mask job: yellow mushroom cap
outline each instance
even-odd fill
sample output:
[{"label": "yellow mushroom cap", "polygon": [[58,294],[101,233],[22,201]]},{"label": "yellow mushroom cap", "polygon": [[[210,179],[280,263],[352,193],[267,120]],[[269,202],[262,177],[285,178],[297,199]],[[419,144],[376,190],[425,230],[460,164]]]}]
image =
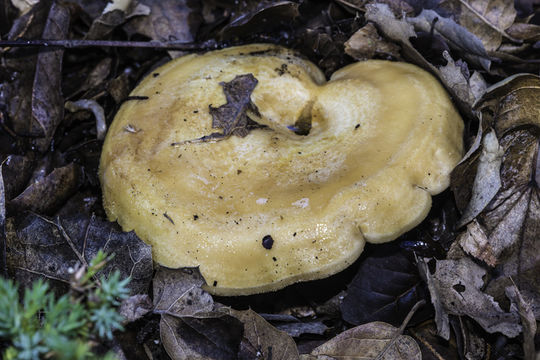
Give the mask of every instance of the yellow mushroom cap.
[{"label": "yellow mushroom cap", "polygon": [[[253,294],[278,289],[295,282],[323,278],[346,268],[360,255],[366,241],[377,243],[392,240],[420,223],[431,207],[431,197],[448,187],[450,173],[462,155],[462,121],[442,87],[430,74],[410,64],[382,61],[368,61],[352,64],[334,73],[328,83],[316,66],[282,47],[258,44],[181,57],[166,64],[144,79],[130,95],[148,98],[126,102],[116,116],[109,130],[103,149],[100,168],[105,210],[111,220],[117,220],[125,231],[134,230],[140,238],[152,245],[155,262],[170,267],[199,266],[211,293],[223,295]],[[259,111],[248,116],[268,128],[251,130],[245,137],[231,136],[219,141],[191,141],[216,132],[209,109],[226,103],[223,85],[242,74],[251,74],[258,80],[250,99]],[[301,119],[312,120],[308,135],[297,135],[289,129]]]}]

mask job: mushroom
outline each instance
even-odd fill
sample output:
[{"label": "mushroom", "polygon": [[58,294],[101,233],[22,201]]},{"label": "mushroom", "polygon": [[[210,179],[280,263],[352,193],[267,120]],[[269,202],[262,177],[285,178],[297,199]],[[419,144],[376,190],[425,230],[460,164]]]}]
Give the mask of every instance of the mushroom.
[{"label": "mushroom", "polygon": [[358,258],[366,242],[379,243],[392,240],[422,222],[431,207],[431,196],[444,190],[449,184],[449,174],[462,155],[462,121],[443,88],[430,74],[410,64],[375,60],[355,63],[335,72],[328,82],[316,66],[287,49],[272,45],[255,44],[181,57],[162,66],[147,77],[133,90],[131,100],[122,105],[108,132],[101,157],[100,174],[105,209],[111,221],[117,220],[125,231],[134,230],[139,237],[152,246],[155,261],[167,267],[199,267],[210,293],[227,296],[259,293],[279,289],[296,282],[322,278],[341,271]]}]

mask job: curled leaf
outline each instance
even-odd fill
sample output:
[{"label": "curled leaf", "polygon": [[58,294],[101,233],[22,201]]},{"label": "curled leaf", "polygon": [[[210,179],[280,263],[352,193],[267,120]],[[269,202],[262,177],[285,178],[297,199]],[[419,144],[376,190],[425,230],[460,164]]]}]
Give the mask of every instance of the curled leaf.
[{"label": "curled leaf", "polygon": [[469,316],[479,323],[489,333],[500,332],[509,337],[515,337],[522,331],[519,322],[519,315],[514,307],[510,313],[502,310],[492,297],[482,292],[484,285],[483,278],[487,271],[466,257],[458,260],[440,260],[436,262],[436,271],[432,274],[428,271],[426,260],[420,262],[421,271],[426,278],[436,313],[436,319],[439,335],[448,340],[450,336],[448,314]]}]

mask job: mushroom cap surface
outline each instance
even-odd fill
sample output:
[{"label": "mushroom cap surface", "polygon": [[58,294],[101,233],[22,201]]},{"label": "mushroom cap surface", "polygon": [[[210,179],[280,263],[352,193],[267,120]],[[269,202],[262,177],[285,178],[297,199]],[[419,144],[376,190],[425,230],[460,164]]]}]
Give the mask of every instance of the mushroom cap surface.
[{"label": "mushroom cap surface", "polygon": [[[411,64],[372,60],[352,64],[334,73],[328,82],[316,66],[287,49],[271,45],[255,44],[177,58],[157,69],[137,86],[130,95],[144,97],[123,104],[108,131],[101,158],[100,173],[105,209],[111,221],[117,220],[125,231],[134,230],[139,237],[152,246],[155,261],[167,267],[199,267],[210,292],[221,295],[251,294],[274,290],[296,282],[322,278],[340,271],[358,259],[366,241],[376,243],[393,240],[423,221],[431,206],[431,197],[448,187],[450,173],[462,155],[462,121],[443,88],[430,74]],[[245,137],[231,136],[219,141],[191,141],[216,132],[208,106],[217,107],[226,103],[223,84],[242,74],[252,74],[258,82],[249,98],[259,111],[248,116],[267,127],[251,130]],[[301,119],[312,120],[308,135],[298,135],[289,129]]]}]

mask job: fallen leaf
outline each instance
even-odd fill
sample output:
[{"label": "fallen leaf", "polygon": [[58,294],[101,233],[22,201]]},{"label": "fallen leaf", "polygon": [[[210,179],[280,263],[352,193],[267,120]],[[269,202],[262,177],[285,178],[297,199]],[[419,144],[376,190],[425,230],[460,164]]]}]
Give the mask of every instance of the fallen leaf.
[{"label": "fallen leaf", "polygon": [[[86,74],[82,74],[84,77],[83,84],[71,95],[71,99],[79,94],[80,94],[92,89],[101,87],[110,73],[112,62],[112,58],[106,57],[101,60]],[[85,96],[83,93],[83,99]]]},{"label": "fallen leaf", "polygon": [[271,325],[259,315],[251,310],[240,311],[231,309],[230,314],[242,322],[244,327],[243,338],[240,344],[240,348],[238,356],[241,359],[272,359],[295,360],[299,357],[295,342],[291,337],[284,332],[277,329]]},{"label": "fallen leaf", "polygon": [[452,59],[449,53],[445,51],[443,52],[443,56],[447,63],[445,66],[438,67],[441,80],[452,93],[455,98],[454,100],[460,104],[462,108],[466,107],[471,113],[474,103],[481,97],[485,91],[487,86],[481,75],[477,72],[473,73],[474,78],[464,74],[463,67]]},{"label": "fallen leaf", "polygon": [[85,37],[87,39],[104,39],[119,26],[132,17],[141,16],[150,14],[150,8],[142,4],[135,0],[130,0],[128,1],[114,1],[107,3],[100,16],[94,20]]},{"label": "fallen leaf", "polygon": [[239,35],[252,34],[262,32],[268,33],[274,28],[291,23],[295,18],[299,16],[299,4],[292,1],[266,1],[238,2],[233,10],[228,23],[224,26],[220,32],[222,39],[227,40]]},{"label": "fallen leaf", "polygon": [[[485,208],[480,212],[459,237],[459,243],[466,252],[492,266],[498,266],[497,275],[487,285],[486,291],[501,302],[505,300],[504,289],[509,286],[509,278],[513,278],[526,301],[531,302],[535,316],[540,317],[540,280],[536,275],[540,269],[540,255],[537,251],[540,239],[540,171],[538,135],[540,105],[537,100],[540,95],[540,77],[532,75],[523,74],[511,77],[491,87],[478,105],[485,124],[494,128],[503,154],[499,172],[501,183],[500,188]],[[473,170],[467,172],[469,177],[475,177],[481,159],[473,156],[457,167]],[[463,210],[471,198],[461,198],[468,190],[455,192],[458,204]],[[471,186],[463,183],[458,177],[453,178],[453,189],[465,188]],[[477,185],[489,187],[490,183],[484,180]]]},{"label": "fallen leaf", "polygon": [[21,13],[25,13],[26,12],[40,0],[11,0],[11,2]]},{"label": "fallen leaf", "polygon": [[298,355],[294,341],[290,336],[274,327],[252,310],[239,311],[224,307],[220,307],[214,310],[214,303],[212,297],[201,288],[204,281],[197,268],[169,269],[161,267],[154,280],[154,312],[161,315],[160,327],[162,342],[168,354],[174,359],[191,359],[195,358],[208,359],[249,359],[262,358],[297,359]]},{"label": "fallen leaf", "polygon": [[80,184],[81,170],[79,166],[74,164],[70,164],[56,169],[42,179],[32,183],[20,194],[8,202],[8,209],[14,213],[28,210],[43,214],[52,214],[70,197],[76,192]]},{"label": "fallen leaf", "polygon": [[22,155],[9,155],[4,160],[2,166],[2,172],[4,180],[5,200],[8,201],[12,199],[23,191],[31,176],[35,161],[31,158],[34,157],[30,154],[26,156]]},{"label": "fallen leaf", "polygon": [[512,286],[507,288],[505,292],[507,296],[517,307],[520,315],[523,328],[523,342],[524,360],[536,360],[535,343],[535,338],[537,330],[537,323],[531,307],[524,299],[515,285]]},{"label": "fallen leaf", "polygon": [[517,39],[522,40],[525,42],[529,42],[533,43],[539,41],[540,41],[540,25],[524,23],[517,23],[517,22],[511,25],[507,30],[507,33],[513,37]]},{"label": "fallen leaf", "polygon": [[202,314],[196,317],[187,316],[185,317],[177,317],[169,315],[162,315],[160,323],[160,328],[161,340],[168,355],[174,360],[189,360],[194,359],[209,360],[236,359],[239,351],[244,329],[242,322],[226,312],[212,313],[206,316]]},{"label": "fallen leaf", "polygon": [[456,360],[460,359],[456,342],[452,339],[448,342],[441,339],[437,334],[437,328],[433,319],[429,320],[408,328],[407,330],[411,337],[417,341],[422,353],[422,359],[427,360]]},{"label": "fallen leaf", "polygon": [[212,117],[212,128],[223,129],[221,133],[217,132],[204,136],[200,138],[179,143],[173,143],[172,145],[179,145],[186,142],[202,142],[223,140],[233,135],[244,137],[253,129],[265,127],[250,119],[248,112],[258,115],[258,110],[251,100],[250,96],[258,82],[256,78],[251,74],[237,75],[234,79],[229,82],[224,82],[220,83],[223,89],[227,102],[216,109],[210,105],[209,110]]},{"label": "fallen leaf", "polygon": [[419,300],[423,299],[425,295],[421,280],[418,276],[416,267],[399,247],[384,245],[376,245],[378,246],[363,259],[354,278],[348,286],[346,294],[340,306],[343,319],[349,323],[357,325],[375,321],[382,321],[397,326],[402,323],[408,312]]},{"label": "fallen leaf", "polygon": [[473,185],[471,198],[467,207],[464,211],[461,218],[458,223],[458,228],[470,222],[485,209],[498,192],[501,187],[500,169],[502,162],[503,150],[499,145],[495,132],[493,130],[486,133],[483,139],[482,146],[482,150],[478,160],[479,161],[476,174]]},{"label": "fallen leaf", "polygon": [[[376,24],[378,29],[388,38],[396,42],[401,45],[403,57],[411,62],[440,77],[447,89],[454,98],[459,98],[453,91],[451,83],[447,85],[436,67],[427,60],[413,45],[409,39],[417,37],[414,26],[405,19],[397,19],[390,9],[386,4],[367,4],[365,16],[367,20]],[[463,102],[457,102],[458,107],[466,114],[472,116],[470,107]]]},{"label": "fallen leaf", "polygon": [[500,332],[509,337],[515,337],[522,331],[519,322],[519,315],[514,307],[509,313],[501,309],[491,296],[483,292],[484,284],[483,278],[487,271],[466,257],[456,260],[438,260],[435,264],[435,270],[433,274],[428,270],[427,259],[419,261],[420,271],[426,279],[436,314],[435,318],[439,335],[448,341],[450,335],[450,331],[448,315],[466,315],[472,318],[489,333]]},{"label": "fallen leaf", "polygon": [[459,51],[464,57],[477,64],[482,66],[485,70],[489,70],[491,63],[485,47],[479,38],[472,33],[466,28],[458,24],[452,19],[443,17],[434,11],[424,9],[417,17],[411,18],[406,18],[407,22],[413,25],[417,31],[430,32],[432,25],[434,28],[434,32],[444,38],[452,48]]},{"label": "fallen leaf", "polygon": [[149,284],[152,277],[152,267],[151,248],[140,240],[133,232],[125,233],[116,224],[105,221],[94,216],[88,216],[84,214],[75,214],[68,218],[58,218],[50,219],[39,215],[31,214],[19,221],[8,219],[7,236],[7,263],[10,276],[18,281],[23,286],[30,286],[35,279],[44,277],[50,281],[51,286],[63,293],[69,284],[71,269],[75,269],[79,265],[87,266],[89,261],[94,257],[100,249],[116,256],[98,273],[106,277],[115,270],[120,271],[122,279],[129,276],[131,280],[128,285],[131,290],[131,294],[147,293]]},{"label": "fallen leaf", "polygon": [[[49,146],[57,126],[63,120],[63,99],[61,91],[62,59],[64,51],[60,49],[53,50],[49,49],[40,49],[37,55],[25,49],[14,49],[9,52],[7,66],[18,70],[23,74],[16,82],[12,83],[10,102],[8,108],[10,116],[13,120],[13,126],[16,133],[34,137],[38,150],[45,151]],[[66,8],[56,2],[42,1],[35,6],[15,23],[9,35],[9,39],[17,39],[22,37],[48,39],[66,39],[70,20],[69,13]]]},{"label": "fallen leaf", "polygon": [[[150,9],[150,13],[145,16],[139,16],[132,19],[123,27],[128,33],[143,35],[153,40],[160,41],[164,41],[193,42],[201,22],[200,15],[200,3],[186,0],[178,1],[148,0],[142,0],[139,2]],[[183,54],[183,52],[175,51],[170,51],[172,58],[177,57]]]},{"label": "fallen leaf", "polygon": [[439,7],[448,11],[455,17],[460,25],[466,28],[480,39],[487,51],[494,51],[500,46],[503,38],[515,40],[505,32],[514,22],[516,16],[516,12],[513,0],[442,0]]},{"label": "fallen leaf", "polygon": [[137,294],[133,295],[122,301],[119,311],[120,315],[124,318],[124,324],[130,323],[136,321],[140,319],[144,316],[152,311],[152,301],[147,294]]},{"label": "fallen leaf", "polygon": [[[343,332],[322,345],[314,349],[308,357],[303,357],[306,359],[370,359],[393,360],[404,359],[410,360],[422,358],[420,348],[412,337],[405,335],[399,335],[399,329],[383,322],[371,322],[348,330]],[[390,341],[394,341],[382,355],[381,353]]]},{"label": "fallen leaf", "polygon": [[193,315],[199,312],[208,312],[213,310],[214,303],[211,295],[201,288],[205,283],[204,279],[197,268],[191,268],[171,269],[160,266],[153,279],[154,308],[154,312],[160,314],[167,314],[177,316],[186,316]]},{"label": "fallen leaf", "polygon": [[399,58],[399,47],[396,45],[381,38],[377,32],[376,28],[370,22],[352,35],[345,43],[345,52],[356,60],[363,60],[370,59],[376,56],[382,56],[386,57],[390,56],[394,58]]}]

